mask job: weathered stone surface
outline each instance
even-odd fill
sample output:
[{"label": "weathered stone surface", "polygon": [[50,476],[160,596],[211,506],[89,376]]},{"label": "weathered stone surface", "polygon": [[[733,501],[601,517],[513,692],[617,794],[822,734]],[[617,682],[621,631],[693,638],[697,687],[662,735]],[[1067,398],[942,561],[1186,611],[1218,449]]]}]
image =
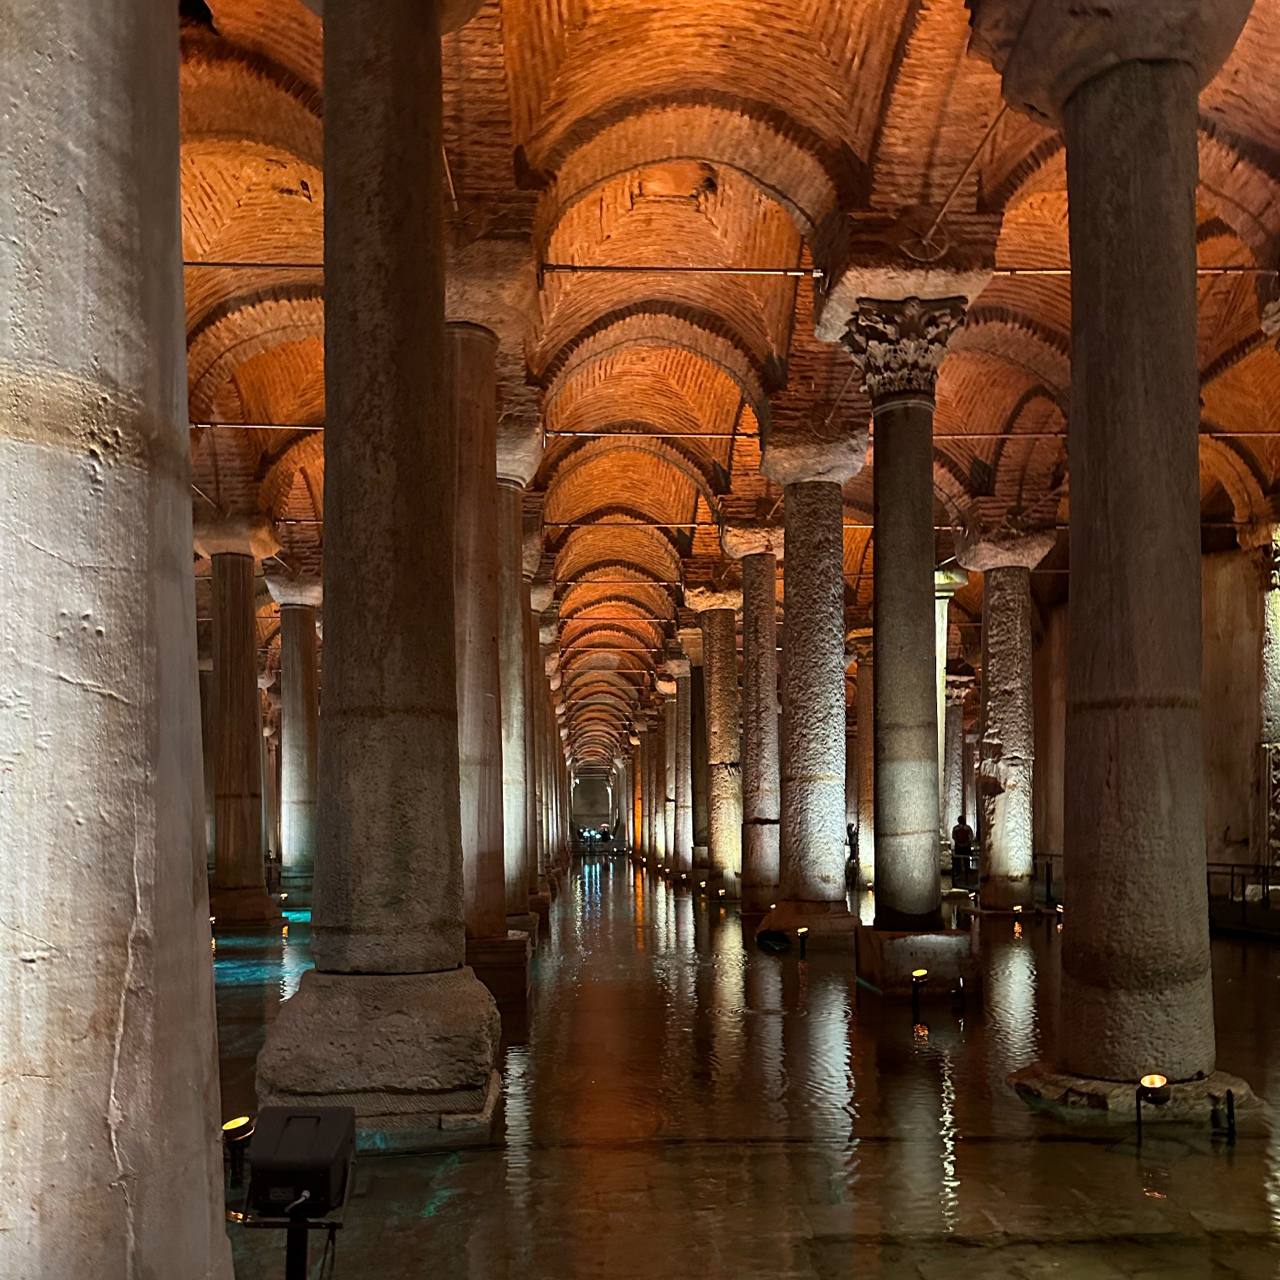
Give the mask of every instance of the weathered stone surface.
[{"label": "weathered stone surface", "polygon": [[932,401],[938,371],[952,336],[963,322],[967,301],[963,295],[921,300],[917,295],[894,300],[860,297],[843,338],[862,374],[863,383],[877,409],[896,398],[924,397]]},{"label": "weathered stone surface", "polygon": [[260,561],[280,550],[280,545],[271,522],[261,515],[242,515],[212,516],[203,513],[193,522],[193,541],[196,551],[206,557],[224,554],[244,555]]},{"label": "weathered stone surface", "polygon": [[726,556],[737,560],[756,555],[769,554],[779,561],[783,559],[785,538],[784,528],[780,526],[736,524],[726,523],[721,528],[721,546]]},{"label": "weathered stone surface", "polygon": [[772,551],[751,551],[743,557],[743,696],[742,700],[743,836],[743,897],[745,906],[760,909],[776,898],[780,871],[780,820],[781,788],[779,751],[776,598],[777,561]]},{"label": "weathered stone surface", "polygon": [[710,607],[699,613],[703,633],[708,755],[708,843],[710,872],[717,888],[724,888],[728,897],[739,896],[742,865],[742,821],[741,724],[737,666],[736,619],[733,607]]},{"label": "weathered stone surface", "polygon": [[[1135,1121],[1137,1108],[1137,1080],[1105,1080],[1065,1074],[1039,1062],[1012,1073],[1007,1081],[1031,1106],[1051,1110],[1056,1118],[1086,1121],[1107,1120],[1131,1124]],[[1171,1083],[1169,1100],[1159,1107],[1145,1102],[1142,1109],[1143,1123],[1193,1123],[1207,1128],[1213,1118],[1225,1125],[1226,1093],[1232,1091],[1237,1112],[1254,1113],[1261,1111],[1261,1102],[1246,1081],[1222,1071],[1215,1071],[1203,1078]],[[1153,1063],[1145,1074],[1155,1072],[1160,1064]]]}]

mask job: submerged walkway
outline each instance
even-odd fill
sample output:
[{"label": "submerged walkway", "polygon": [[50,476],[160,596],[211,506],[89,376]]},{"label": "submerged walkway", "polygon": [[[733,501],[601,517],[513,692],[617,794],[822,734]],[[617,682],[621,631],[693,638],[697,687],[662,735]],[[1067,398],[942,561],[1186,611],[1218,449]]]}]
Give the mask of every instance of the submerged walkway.
[{"label": "submerged walkway", "polygon": [[[881,1276],[960,1280],[970,1277],[1258,1277],[1280,1275],[1280,1139],[1255,1120],[1231,1151],[1204,1131],[1159,1126],[1139,1151],[1129,1130],[1068,1127],[1028,1111],[1003,1083],[1006,1074],[1052,1048],[1054,1034],[1070,1034],[1070,1014],[1058,1025],[1059,936],[1053,920],[983,924],[985,997],[982,1007],[957,1008],[947,999],[925,1005],[926,1030],[912,1028],[909,1011],[856,991],[846,961],[767,956],[748,944],[735,913],[676,892],[614,856],[580,863],[537,954],[528,1036],[505,1049],[503,1143],[432,1157],[362,1159],[346,1229],[340,1233],[336,1276],[468,1280],[631,1280]],[[294,914],[288,931],[219,937],[216,963],[225,1114],[252,1109],[252,1067],[264,1028],[309,963],[306,919]],[[1247,1078],[1267,1099],[1280,1099],[1280,949],[1265,942],[1214,942],[1220,1066]],[[282,1275],[283,1242],[274,1235],[233,1229],[238,1277],[251,1280]]]}]

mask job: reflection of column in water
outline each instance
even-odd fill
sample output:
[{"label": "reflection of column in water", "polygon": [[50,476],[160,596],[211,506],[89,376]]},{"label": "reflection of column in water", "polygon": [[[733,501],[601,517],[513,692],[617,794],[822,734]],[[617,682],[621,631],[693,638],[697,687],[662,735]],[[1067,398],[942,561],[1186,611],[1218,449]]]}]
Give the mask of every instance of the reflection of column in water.
[{"label": "reflection of column in water", "polygon": [[742,931],[738,918],[718,915],[713,924],[712,937],[715,1009],[713,1043],[716,1065],[714,1080],[717,1095],[730,1096],[738,1091],[743,1046],[742,975],[745,959]]},{"label": "reflection of column in water", "polygon": [[991,944],[987,952],[983,1011],[988,1045],[988,1060],[994,1075],[1000,1078],[1036,1059],[1040,1052],[1036,991],[1037,983],[1036,958],[1031,938],[1024,933],[1020,937],[999,940]]},{"label": "reflection of column in water", "polygon": [[954,1073],[950,1053],[944,1048],[939,1055],[938,1061],[941,1077],[939,1131],[942,1144],[942,1190],[940,1198],[944,1232],[953,1232],[957,1226],[959,1201],[959,1182],[957,1164],[957,1128],[955,1116],[955,1088]]},{"label": "reflection of column in water", "polygon": [[753,1100],[753,1109],[762,1112],[763,1128],[772,1129],[785,1121],[783,1051],[782,962],[761,954],[749,956],[742,972],[745,1036],[744,1049],[745,1061],[743,1095]]},{"label": "reflection of column in water", "polygon": [[503,1235],[503,1256],[521,1271],[531,1271],[533,1260],[531,1246],[536,1237],[530,1211],[530,1161],[532,1150],[530,1067],[527,1047],[514,1046],[507,1049],[503,1071],[506,1142],[503,1152],[506,1197],[509,1211],[501,1215]]}]

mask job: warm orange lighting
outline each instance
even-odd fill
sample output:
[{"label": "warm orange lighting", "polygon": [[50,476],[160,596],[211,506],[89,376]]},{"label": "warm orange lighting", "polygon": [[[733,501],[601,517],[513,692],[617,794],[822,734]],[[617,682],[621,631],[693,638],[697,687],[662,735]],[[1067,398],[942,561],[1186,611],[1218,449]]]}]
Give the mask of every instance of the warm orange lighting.
[{"label": "warm orange lighting", "polygon": [[1140,1085],[1146,1089],[1159,1089],[1168,1084],[1167,1077],[1162,1074],[1156,1073],[1152,1073],[1143,1076],[1140,1080]]},{"label": "warm orange lighting", "polygon": [[1015,922],[1013,928],[1013,935],[1014,939],[1021,939],[1023,936],[1023,928],[1021,922]]},{"label": "warm orange lighting", "polygon": [[289,932],[289,928],[288,924],[284,924],[281,930],[281,934],[282,938],[288,938]]}]

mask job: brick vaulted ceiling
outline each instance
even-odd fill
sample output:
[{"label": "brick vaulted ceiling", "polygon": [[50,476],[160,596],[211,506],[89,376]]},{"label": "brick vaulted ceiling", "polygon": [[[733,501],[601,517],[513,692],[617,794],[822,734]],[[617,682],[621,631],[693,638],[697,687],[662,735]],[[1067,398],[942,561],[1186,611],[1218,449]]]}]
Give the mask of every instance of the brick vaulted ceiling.
[{"label": "brick vaulted ceiling", "polygon": [[[575,760],[601,763],[617,752],[683,622],[683,585],[733,583],[737,569],[720,555],[718,525],[726,519],[780,519],[781,490],[759,472],[761,437],[857,431],[870,416],[844,351],[816,335],[841,300],[833,282],[865,252],[909,255],[946,205],[931,243],[957,246],[995,272],[975,302],[941,370],[934,448],[938,563],[952,556],[951,525],[1020,512],[1065,522],[1069,481],[1064,435],[1069,392],[1070,286],[1066,275],[1015,271],[1068,265],[1065,159],[1060,136],[1001,107],[997,76],[968,53],[964,0],[485,0],[474,19],[443,41],[450,317],[484,323],[498,333],[501,413],[507,423],[543,425],[546,450],[525,506],[541,532],[541,574],[555,582],[555,624]],[[272,518],[289,567],[318,570],[323,546],[323,434],[323,357],[322,22],[300,0],[212,0],[184,5],[182,90],[184,255],[186,276],[194,502]],[[1280,480],[1280,354],[1262,322],[1278,293],[1270,275],[1201,275],[1202,496],[1207,542],[1275,509]],[[1201,101],[1200,265],[1280,266],[1280,0],[1256,0],[1242,40]],[[847,625],[866,626],[871,603],[873,440],[867,467],[844,487]],[[542,262],[598,266],[787,267],[817,275],[541,271]],[[982,591],[972,582],[953,611],[952,658],[972,657]],[[258,617],[266,667],[277,664],[277,618],[264,592]],[[1065,590],[1064,537],[1036,588],[1043,601]],[[209,615],[205,566],[197,565],[199,617]]]}]

